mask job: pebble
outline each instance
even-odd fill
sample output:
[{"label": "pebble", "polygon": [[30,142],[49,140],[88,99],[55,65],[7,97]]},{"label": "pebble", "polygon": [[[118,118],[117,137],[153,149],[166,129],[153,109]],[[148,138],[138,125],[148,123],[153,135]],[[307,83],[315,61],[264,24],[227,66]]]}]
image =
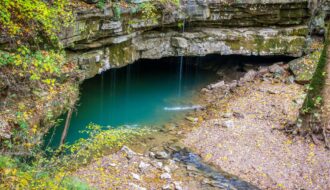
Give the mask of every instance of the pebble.
[{"label": "pebble", "polygon": [[154,152],[150,152],[149,155],[152,159],[153,158],[155,157],[155,153]]},{"label": "pebble", "polygon": [[128,159],[132,159],[135,154],[136,156],[136,153],[126,146],[123,146],[121,150],[122,151],[126,153],[126,158]]},{"label": "pebble", "polygon": [[148,190],[146,188],[142,187],[141,187],[138,185],[133,183],[129,183],[129,184],[133,189],[134,190]]},{"label": "pebble", "polygon": [[135,173],[131,173],[132,177],[137,180],[141,180],[141,179],[140,175],[139,175]]},{"label": "pebble", "polygon": [[155,153],[155,158],[160,159],[168,159],[169,158],[169,154],[164,151],[160,151]]},{"label": "pebble", "polygon": [[270,94],[279,94],[279,92],[275,90],[271,89],[270,89],[266,91]]},{"label": "pebble", "polygon": [[157,168],[162,168],[163,167],[163,163],[161,162],[152,162],[152,165]]},{"label": "pebble", "polygon": [[163,186],[162,189],[165,190],[171,190],[172,189],[170,184],[167,184]]},{"label": "pebble", "polygon": [[140,171],[144,171],[147,170],[150,165],[151,164],[144,163],[146,162],[141,161],[139,165],[139,167]]},{"label": "pebble", "polygon": [[233,116],[233,113],[229,112],[225,113],[224,113],[222,117],[225,118],[229,118]]},{"label": "pebble", "polygon": [[164,173],[162,174],[161,174],[160,178],[163,179],[171,179],[171,175],[168,173]]},{"label": "pebble", "polygon": [[237,112],[234,112],[233,115],[235,118],[244,119],[245,116],[241,113]]},{"label": "pebble", "polygon": [[295,80],[294,76],[289,76],[286,81],[287,84],[294,84],[295,82]]},{"label": "pebble", "polygon": [[231,120],[226,120],[228,121],[224,121],[222,124],[222,127],[229,128],[235,127],[234,126],[234,122]]},{"label": "pebble", "polygon": [[166,166],[163,168],[164,170],[165,171],[168,173],[171,173],[171,170],[169,166]]},{"label": "pebble", "polygon": [[191,122],[197,122],[198,120],[198,118],[190,117],[186,117],[185,119]]},{"label": "pebble", "polygon": [[210,90],[223,87],[225,84],[225,82],[223,81],[219,81],[221,82],[216,82],[218,83],[208,85],[207,88]]},{"label": "pebble", "polygon": [[173,183],[175,187],[175,190],[183,190],[182,185],[181,187],[181,182],[178,182],[177,181],[173,182]]},{"label": "pebble", "polygon": [[201,92],[203,93],[207,93],[211,91],[210,90],[206,88],[202,88]]},{"label": "pebble", "polygon": [[187,170],[190,171],[198,171],[194,166],[188,165],[187,166]]}]

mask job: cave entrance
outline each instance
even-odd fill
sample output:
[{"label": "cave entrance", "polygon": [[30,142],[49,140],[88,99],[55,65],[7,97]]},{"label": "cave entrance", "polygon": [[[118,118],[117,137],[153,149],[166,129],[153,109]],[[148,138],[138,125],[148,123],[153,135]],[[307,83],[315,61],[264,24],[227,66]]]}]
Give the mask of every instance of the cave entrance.
[{"label": "cave entrance", "polygon": [[[135,63],[119,69],[112,69],[85,81],[81,86],[81,97],[76,107],[77,111],[73,113],[67,137],[66,142],[72,143],[76,140],[88,136],[78,132],[86,129],[86,126],[91,123],[107,126],[117,127],[122,126],[134,127],[153,126],[159,126],[183,117],[187,112],[200,107],[195,98],[202,88],[209,84],[221,79],[227,81],[234,80],[238,80],[247,70],[280,61],[287,62],[293,58],[287,57],[281,57],[229,56],[209,55],[204,57],[172,57],[155,60],[140,60]],[[63,122],[58,126],[53,128],[46,137],[46,141],[52,140],[51,144],[58,147],[65,122],[65,116],[62,116]]]}]

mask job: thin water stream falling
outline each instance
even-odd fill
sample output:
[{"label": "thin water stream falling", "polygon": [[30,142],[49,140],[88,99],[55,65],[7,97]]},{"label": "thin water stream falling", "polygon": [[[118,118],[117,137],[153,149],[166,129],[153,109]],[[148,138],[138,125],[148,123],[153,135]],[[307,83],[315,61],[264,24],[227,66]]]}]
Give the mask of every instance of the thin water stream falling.
[{"label": "thin water stream falling", "polygon": [[[178,96],[181,97],[182,89],[182,81],[183,69],[184,59],[183,55],[180,55],[180,60],[179,75],[179,85]],[[182,31],[183,34],[185,31],[185,17],[183,20]]]}]

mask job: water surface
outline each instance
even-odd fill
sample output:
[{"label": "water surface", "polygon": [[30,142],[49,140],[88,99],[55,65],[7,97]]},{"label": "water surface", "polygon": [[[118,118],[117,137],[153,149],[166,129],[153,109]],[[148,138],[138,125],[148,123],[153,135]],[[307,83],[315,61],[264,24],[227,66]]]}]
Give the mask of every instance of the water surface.
[{"label": "water surface", "polygon": [[[194,108],[198,108],[199,105],[195,105],[192,99],[202,87],[216,80],[216,71],[209,69],[201,68],[201,60],[198,58],[179,58],[169,58],[158,60],[142,60],[122,68],[116,69],[112,69],[84,82],[81,86],[81,96],[77,106],[77,111],[73,113],[67,137],[66,142],[71,143],[82,137],[87,137],[78,131],[84,130],[88,124],[93,123],[105,126],[113,126],[111,127],[126,126],[135,127],[160,125],[185,113]],[[63,116],[63,123],[49,132],[47,140],[53,135],[52,145],[58,146],[65,121],[65,116]]]}]

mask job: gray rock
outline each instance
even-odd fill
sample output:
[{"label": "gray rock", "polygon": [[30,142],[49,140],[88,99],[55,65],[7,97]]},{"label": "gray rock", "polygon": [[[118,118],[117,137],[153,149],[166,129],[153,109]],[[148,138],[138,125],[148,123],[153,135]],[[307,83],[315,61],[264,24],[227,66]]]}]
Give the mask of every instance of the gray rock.
[{"label": "gray rock", "polygon": [[132,189],[133,190],[147,190],[147,189],[138,185],[133,183],[129,183],[129,184]]},{"label": "gray rock", "polygon": [[139,175],[135,173],[131,173],[132,177],[135,179],[140,181],[141,179],[140,175]]},{"label": "gray rock", "polygon": [[229,128],[235,127],[234,126],[234,122],[231,120],[226,120],[228,121],[224,121],[222,124],[222,127]]},{"label": "gray rock", "polygon": [[187,167],[186,167],[188,171],[198,171],[196,167],[191,165],[187,165]]},{"label": "gray rock", "polygon": [[269,68],[265,66],[261,66],[260,68],[259,66],[258,73],[259,75],[263,75],[269,72]]},{"label": "gray rock", "polygon": [[160,159],[168,159],[170,157],[168,153],[164,151],[159,151],[155,153],[155,158]]},{"label": "gray rock", "polygon": [[150,163],[152,164],[152,165],[157,168],[160,169],[163,167],[163,163],[162,162],[158,162],[154,161]]},{"label": "gray rock", "polygon": [[224,118],[230,118],[234,115],[233,114],[232,112],[229,112],[225,113],[221,116]]},{"label": "gray rock", "polygon": [[185,119],[189,121],[194,123],[197,122],[198,122],[198,118],[190,117],[186,117]]},{"label": "gray rock", "polygon": [[150,165],[151,164],[146,163],[142,161],[141,161],[139,165],[139,170],[142,172],[146,171]]},{"label": "gray rock", "polygon": [[171,175],[168,173],[164,173],[162,174],[161,174],[160,178],[163,179],[171,179]]},{"label": "gray rock", "polygon": [[235,80],[231,82],[228,84],[229,89],[231,90],[235,89],[238,85],[238,82]]},{"label": "gray rock", "polygon": [[319,57],[317,54],[313,53],[312,55],[308,55],[304,57],[290,61],[289,64],[290,69],[293,73],[295,77],[295,81],[300,84],[306,84],[310,82],[313,76],[316,69]]},{"label": "gray rock", "polygon": [[251,70],[247,72],[240,80],[242,82],[249,82],[253,81],[257,74],[257,72],[253,70]]},{"label": "gray rock", "polygon": [[286,80],[286,83],[289,84],[294,84],[295,82],[294,83],[295,79],[293,76],[289,76]]},{"label": "gray rock", "polygon": [[150,152],[149,155],[150,156],[148,157],[155,158],[155,153],[154,152]]},{"label": "gray rock", "polygon": [[171,170],[169,166],[164,166],[164,168],[163,168],[165,172],[170,173],[171,173]]},{"label": "gray rock", "polygon": [[279,94],[280,92],[276,90],[272,89],[268,89],[267,92],[267,93],[272,94]]},{"label": "gray rock", "polygon": [[281,76],[285,73],[285,69],[280,66],[280,64],[282,65],[283,63],[282,61],[281,63],[277,63],[270,66],[269,68],[269,72],[273,73],[275,76]]},{"label": "gray rock", "polygon": [[173,183],[175,187],[175,190],[183,190],[182,185],[181,184],[183,183],[177,181],[173,182]]},{"label": "gray rock", "polygon": [[111,21],[107,23],[103,23],[102,27],[100,28],[103,30],[108,30],[117,29],[121,29],[122,25],[121,21]]},{"label": "gray rock", "polygon": [[171,190],[172,188],[171,184],[165,184],[167,185],[163,185],[162,189],[165,190]]},{"label": "gray rock", "polygon": [[127,158],[130,159],[131,159],[137,154],[135,152],[126,146],[123,146],[121,150],[121,151],[125,153]]},{"label": "gray rock", "polygon": [[168,164],[169,168],[173,171],[177,170],[179,167],[177,166],[175,161],[170,159],[168,162]]},{"label": "gray rock", "polygon": [[172,46],[179,48],[186,48],[188,47],[188,43],[186,39],[181,37],[172,37],[172,38],[171,42]]},{"label": "gray rock", "polygon": [[205,93],[209,93],[210,91],[210,90],[206,88],[202,88],[201,91],[201,92]]},{"label": "gray rock", "polygon": [[211,90],[213,89],[220,88],[225,86],[225,82],[223,81],[218,82],[213,84],[208,85],[207,88]]},{"label": "gray rock", "polygon": [[244,119],[245,115],[244,117],[244,114],[238,112],[234,112],[233,115],[235,118]]}]

